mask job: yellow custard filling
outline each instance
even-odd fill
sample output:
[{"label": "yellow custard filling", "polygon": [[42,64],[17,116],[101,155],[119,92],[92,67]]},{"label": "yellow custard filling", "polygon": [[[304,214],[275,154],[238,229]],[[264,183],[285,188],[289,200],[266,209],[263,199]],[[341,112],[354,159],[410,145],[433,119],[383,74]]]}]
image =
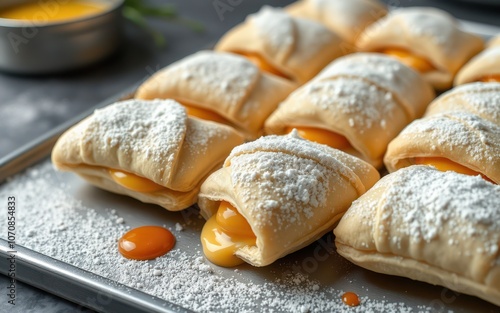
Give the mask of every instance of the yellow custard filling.
[{"label": "yellow custard filling", "polygon": [[113,169],[108,169],[109,174],[116,183],[128,189],[139,192],[148,193],[155,192],[161,190],[166,188],[146,178],[138,176],[134,174],[119,170]]},{"label": "yellow custard filling", "polygon": [[265,72],[290,80],[290,77],[280,71],[270,64],[263,58],[257,54],[245,53],[241,53],[241,55],[245,57],[250,61],[255,64],[258,68]]},{"label": "yellow custard filling", "polygon": [[60,2],[56,1],[51,2],[47,1],[35,1],[12,6],[5,9],[0,10],[0,18],[20,20],[25,20],[39,22],[57,22],[75,19],[100,13],[106,10],[110,6],[103,3],[81,0],[73,0],[71,1],[64,1]]},{"label": "yellow custard filling", "polygon": [[344,136],[330,131],[318,128],[297,126],[298,127],[287,127],[285,131],[289,133],[294,129],[296,129],[299,135],[303,138],[317,143],[324,144],[336,149],[342,150],[346,150],[352,147],[349,142]]},{"label": "yellow custard filling", "polygon": [[421,73],[429,72],[435,70],[434,66],[429,62],[426,58],[415,55],[410,52],[403,49],[393,48],[388,48],[380,51],[385,54],[393,57],[397,59],[402,63],[412,68]]},{"label": "yellow custard filling", "polygon": [[189,115],[187,116],[196,117],[204,120],[211,121],[222,124],[230,125],[230,124],[225,118],[214,112],[210,110],[203,108],[201,108],[186,101],[177,101],[186,109],[186,113]]},{"label": "yellow custard filling", "polygon": [[430,165],[441,171],[452,171],[463,174],[468,175],[475,176],[479,175],[488,181],[492,182],[490,179],[482,174],[462,165],[452,161],[446,158],[440,157],[415,157],[415,164],[420,165]]},{"label": "yellow custard filling", "polygon": [[497,75],[488,75],[483,77],[478,81],[483,82],[500,82],[500,74],[495,74]]},{"label": "yellow custard filling", "polygon": [[234,267],[245,262],[234,255],[237,250],[244,246],[255,246],[256,242],[256,237],[246,219],[228,202],[222,201],[216,214],[209,219],[204,226],[201,235],[201,239],[204,253],[208,260],[219,266],[226,267]]}]

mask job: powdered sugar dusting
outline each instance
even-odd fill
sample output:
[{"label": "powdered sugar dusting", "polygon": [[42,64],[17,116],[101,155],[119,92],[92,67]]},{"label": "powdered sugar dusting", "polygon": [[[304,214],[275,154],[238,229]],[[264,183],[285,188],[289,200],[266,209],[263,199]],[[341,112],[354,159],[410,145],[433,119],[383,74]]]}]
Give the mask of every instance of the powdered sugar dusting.
[{"label": "powdered sugar dusting", "polygon": [[186,114],[184,108],[172,100],[155,100],[151,101],[137,100],[129,100],[127,101],[119,102],[101,109],[96,110],[85,130],[84,144],[93,145],[93,150],[106,155],[109,150],[117,149],[117,154],[130,155],[134,153],[141,154],[154,162],[159,162],[173,157],[184,137]]},{"label": "powdered sugar dusting", "polygon": [[[340,161],[336,156],[341,153],[345,157],[351,157],[340,151],[331,148],[325,145],[320,145],[301,138],[295,130],[286,136],[276,136],[274,135],[262,137],[255,141],[234,148],[230,155],[225,162],[226,167],[234,157],[244,154],[260,151],[268,151],[273,152],[282,151],[300,158],[313,160],[322,166],[338,173],[350,181],[353,186],[357,186],[358,182],[358,178],[351,169]],[[363,193],[365,189],[357,191]]]},{"label": "powdered sugar dusting", "polygon": [[257,14],[251,15],[249,17],[256,27],[259,37],[266,41],[266,46],[269,50],[270,54],[275,56],[280,55],[288,56],[292,50],[294,45],[295,29],[293,18],[287,14],[281,9],[264,6]]},{"label": "powdered sugar dusting", "polygon": [[[429,107],[430,112],[434,112],[434,107],[436,107],[437,111],[444,111],[439,108],[441,102],[450,102],[445,111],[464,111],[479,115],[482,118],[490,121],[500,126],[500,83],[487,83],[477,82],[456,87],[439,98]],[[454,102],[458,102],[462,105],[454,105]]]},{"label": "powdered sugar dusting", "polygon": [[402,223],[409,226],[399,230],[413,241],[421,241],[429,242],[442,236],[446,224],[449,237],[453,238],[476,237],[482,243],[481,252],[490,255],[497,255],[500,239],[500,186],[491,184],[479,177],[468,176],[451,172],[442,172],[426,166],[419,166],[405,169],[390,178],[391,182],[390,186],[384,193],[384,201],[380,209],[388,214],[381,214],[382,218],[391,219],[393,223]]},{"label": "powdered sugar dusting", "polygon": [[165,70],[166,79],[170,79],[170,71],[180,71],[180,76],[185,78],[186,88],[198,94],[204,94],[208,89],[215,99],[224,99],[225,104],[231,106],[236,106],[241,103],[252,88],[259,77],[259,71],[255,65],[244,58],[239,56],[226,53],[206,51],[201,51],[180,61],[169,67]]},{"label": "powdered sugar dusting", "polygon": [[[308,220],[312,218],[315,210],[326,205],[327,192],[334,192],[335,187],[329,185],[330,177],[338,174],[332,170],[325,167],[310,159],[305,159],[288,154],[277,152],[255,152],[251,154],[244,154],[231,158],[232,173],[231,178],[234,190],[239,190],[244,203],[255,203],[251,200],[258,200],[259,206],[249,208],[252,215],[261,217],[257,220],[258,227],[264,227],[269,224],[276,225],[276,231],[304,224],[309,225]],[[253,188],[258,185],[259,189]]]},{"label": "powdered sugar dusting", "polygon": [[485,159],[485,155],[495,155],[495,153],[491,154],[485,154],[483,149],[498,149],[492,139],[495,138],[500,138],[500,127],[475,115],[462,112],[449,112],[433,115],[413,122],[406,127],[400,134],[405,135],[411,134],[423,140],[430,138],[437,145],[441,147],[449,147],[450,151],[459,147],[465,149],[467,155],[475,159],[479,163],[484,162],[488,163],[494,160],[489,159]]},{"label": "powdered sugar dusting", "polygon": [[211,122],[203,121],[194,121],[194,118],[192,118],[187,120],[187,131],[186,136],[190,139],[183,143],[188,147],[189,151],[188,155],[202,155],[208,153],[209,148],[213,148],[212,145],[213,138],[217,138],[221,140],[227,139],[228,132],[222,129],[226,126],[214,127]]},{"label": "powdered sugar dusting", "polygon": [[[407,97],[408,91],[412,90],[418,85],[422,88],[430,89],[430,87],[424,84],[421,78],[414,72],[393,58],[377,53],[357,53],[342,57],[333,62],[322,71],[312,82],[332,79],[338,77],[354,77],[361,78],[373,85],[367,92],[375,92],[378,87],[386,90],[386,100],[392,100],[403,107],[408,116],[414,118],[419,114],[415,113],[422,111],[421,106],[428,103],[420,103]],[[363,92],[363,90],[353,89],[356,92],[350,91],[354,94]]]},{"label": "powdered sugar dusting", "polygon": [[411,7],[409,8],[401,8],[394,10],[389,14],[388,19],[393,18],[397,18],[401,20],[406,30],[412,35],[418,37],[425,37],[432,41],[437,45],[444,47],[442,48],[453,47],[447,43],[454,36],[458,29],[456,21],[452,16],[444,11],[433,8],[423,8]]},{"label": "powdered sugar dusting", "polygon": [[[251,278],[252,269],[243,267],[236,271],[222,269],[212,265],[203,258],[200,245],[187,244],[186,238],[195,235],[192,224],[198,221],[195,214],[182,228],[172,223],[172,227],[177,229],[176,236],[178,240],[176,247],[166,255],[151,261],[134,261],[123,258],[117,251],[117,239],[129,229],[129,218],[120,215],[120,209],[94,210],[72,196],[71,186],[53,177],[54,173],[50,163],[46,162],[0,186],[0,198],[16,195],[19,201],[17,216],[18,242],[24,246],[130,287],[198,312],[341,312],[347,310],[340,297],[344,290],[325,285],[312,278],[305,272],[292,270],[291,264],[284,262],[271,279]],[[382,313],[411,312],[431,312],[431,307],[419,306],[417,310],[398,302],[392,303],[385,299],[376,300],[362,295],[360,307],[349,308],[349,312],[378,312]],[[335,264],[335,268],[348,265],[340,258],[341,264]],[[2,233],[6,233],[6,223],[2,223]],[[124,219],[124,223],[115,223],[118,218]]]},{"label": "powdered sugar dusting", "polygon": [[336,36],[325,27],[319,23],[310,20],[289,16],[283,9],[264,6],[258,13],[250,16],[258,32],[260,38],[266,42],[266,47],[271,55],[276,58],[278,62],[286,62],[288,57],[295,52],[304,60],[310,60],[318,55],[318,51],[330,44],[336,39]]},{"label": "powdered sugar dusting", "polygon": [[[349,119],[349,127],[361,128],[363,133],[366,129],[370,129],[374,124],[384,120],[393,118],[393,113],[397,105],[393,99],[391,94],[385,90],[379,88],[362,79],[354,77],[338,77],[331,80],[326,80],[314,82],[305,87],[305,92],[297,92],[293,95],[299,97],[304,96],[308,98],[312,104],[324,110],[336,112]],[[385,123],[379,126],[385,128]]]}]

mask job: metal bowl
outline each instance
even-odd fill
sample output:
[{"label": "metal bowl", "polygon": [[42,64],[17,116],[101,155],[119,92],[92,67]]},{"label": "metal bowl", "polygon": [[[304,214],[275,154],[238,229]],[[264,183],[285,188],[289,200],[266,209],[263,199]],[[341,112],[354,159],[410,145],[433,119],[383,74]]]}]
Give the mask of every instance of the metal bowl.
[{"label": "metal bowl", "polygon": [[[0,18],[0,70],[18,74],[45,74],[64,71],[86,66],[111,54],[118,46],[121,40],[122,17],[121,10],[124,0],[91,0],[95,2],[104,3],[108,6],[100,13],[60,22],[45,22],[52,9],[56,10],[60,2],[56,1],[44,1],[45,7],[41,7],[39,14],[35,17],[40,21],[28,21]],[[0,0],[0,10],[19,3],[35,2],[35,0]]]}]

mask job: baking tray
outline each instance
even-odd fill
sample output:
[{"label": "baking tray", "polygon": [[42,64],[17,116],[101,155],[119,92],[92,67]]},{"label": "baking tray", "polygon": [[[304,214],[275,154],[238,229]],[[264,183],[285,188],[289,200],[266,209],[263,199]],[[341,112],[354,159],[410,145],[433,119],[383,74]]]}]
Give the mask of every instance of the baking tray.
[{"label": "baking tray", "polygon": [[[248,284],[265,291],[269,289],[269,297],[277,297],[275,288],[280,288],[278,295],[284,297],[284,301],[261,298],[238,308],[238,311],[272,311],[276,312],[299,311],[321,311],[346,310],[360,312],[384,312],[390,309],[394,312],[481,312],[500,313],[500,308],[478,298],[456,293],[443,287],[430,285],[404,278],[374,273],[353,265],[338,255],[332,247],[333,235],[329,233],[315,243],[264,268],[255,268],[245,264],[233,269],[221,268],[204,261],[215,281]],[[168,212],[157,206],[145,204],[125,197],[102,191],[88,184],[75,175],[52,170],[48,156],[53,145],[61,133],[97,108],[127,97],[136,89],[136,85],[129,90],[107,100],[21,149],[0,160],[0,195],[5,196],[12,186],[24,180],[29,180],[33,172],[44,171],[44,182],[50,186],[47,191],[65,185],[63,192],[69,197],[94,210],[99,218],[109,218],[109,207],[132,228],[144,225],[162,225],[173,230],[182,225],[182,233],[175,233],[178,240],[175,250],[182,251],[184,257],[199,258],[200,252],[199,235],[203,222],[197,214],[196,208],[191,208],[186,212]],[[153,296],[136,288],[85,270],[24,247],[21,241],[16,243],[16,279],[29,284],[89,308],[103,312],[190,312],[185,302],[173,303],[161,297]],[[362,297],[363,303],[372,305],[354,309],[338,306],[315,306],[310,297],[303,301],[309,306],[296,306],[284,305],[296,298],[304,299],[304,295],[296,292],[306,293],[311,290],[319,296],[317,301],[339,303],[341,291],[354,291]],[[6,276],[10,247],[5,239],[6,232],[3,228],[0,237],[0,272]],[[214,296],[210,298],[213,303],[210,310],[217,310],[217,301],[221,301],[219,309],[227,308],[226,298]],[[44,207],[22,207],[24,195],[18,194],[20,210],[44,210]],[[485,24],[483,35],[490,36],[500,31]],[[472,23],[471,30],[477,33],[481,28],[480,24]],[[6,210],[2,210],[1,220],[6,220]],[[296,284],[303,284],[307,284],[303,289],[297,288]],[[86,215],[80,212],[81,218],[85,219]],[[171,260],[175,262],[175,253]],[[124,226],[116,224],[117,228]],[[300,278],[298,283],[294,278]]]}]

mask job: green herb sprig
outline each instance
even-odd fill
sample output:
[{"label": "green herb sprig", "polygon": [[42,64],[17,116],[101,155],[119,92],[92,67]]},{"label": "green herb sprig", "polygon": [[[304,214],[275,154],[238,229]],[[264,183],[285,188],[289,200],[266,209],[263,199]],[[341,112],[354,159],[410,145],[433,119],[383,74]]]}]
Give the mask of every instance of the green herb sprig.
[{"label": "green herb sprig", "polygon": [[162,47],[166,46],[166,40],[162,33],[156,30],[150,26],[147,20],[147,17],[159,18],[167,21],[185,26],[196,32],[201,32],[205,29],[202,24],[198,22],[180,17],[176,11],[174,6],[170,4],[157,7],[148,6],[143,4],[143,0],[125,0],[124,4],[123,13],[124,17],[149,33],[157,46]]}]

